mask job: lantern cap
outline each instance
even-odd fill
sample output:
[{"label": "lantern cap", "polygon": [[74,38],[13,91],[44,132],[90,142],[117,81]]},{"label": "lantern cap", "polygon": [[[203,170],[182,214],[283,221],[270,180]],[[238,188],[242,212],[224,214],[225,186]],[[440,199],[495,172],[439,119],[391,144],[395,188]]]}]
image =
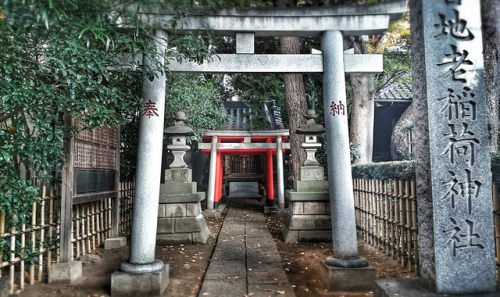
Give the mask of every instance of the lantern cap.
[{"label": "lantern cap", "polygon": [[178,111],[175,115],[175,121],[174,125],[169,127],[165,129],[164,133],[168,135],[189,136],[194,135],[194,130],[189,127],[184,124],[184,123],[187,119],[186,114],[182,111]]}]

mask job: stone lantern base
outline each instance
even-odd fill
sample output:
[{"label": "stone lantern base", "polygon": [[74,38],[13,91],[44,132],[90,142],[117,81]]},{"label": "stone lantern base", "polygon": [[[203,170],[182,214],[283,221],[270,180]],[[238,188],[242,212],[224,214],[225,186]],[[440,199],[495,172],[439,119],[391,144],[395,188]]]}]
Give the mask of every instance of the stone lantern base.
[{"label": "stone lantern base", "polygon": [[205,197],[205,192],[197,192],[197,186],[196,182],[192,182],[192,173],[191,169],[185,168],[176,168],[165,170],[165,183],[161,184],[160,189],[160,193],[158,217],[157,243],[161,244],[176,243],[206,243],[210,233],[202,212],[200,203]]},{"label": "stone lantern base", "polygon": [[304,166],[300,168],[300,175],[299,180],[295,182],[294,190],[287,191],[286,195],[289,200],[291,205],[290,210],[291,212],[287,218],[283,227],[282,232],[285,243],[302,242],[331,241],[331,224],[328,181],[324,181],[324,171],[323,167],[317,166]]}]

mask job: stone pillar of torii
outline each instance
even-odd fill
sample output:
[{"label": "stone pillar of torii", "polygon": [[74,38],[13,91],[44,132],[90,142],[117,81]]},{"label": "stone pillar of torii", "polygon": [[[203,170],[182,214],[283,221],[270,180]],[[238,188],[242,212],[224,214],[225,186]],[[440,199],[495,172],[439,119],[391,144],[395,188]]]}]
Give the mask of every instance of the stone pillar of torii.
[{"label": "stone pillar of torii", "polygon": [[[387,29],[391,18],[397,17],[406,11],[406,0],[375,5],[305,9],[246,10],[241,12],[233,10],[223,11],[216,15],[184,17],[181,28],[176,28],[176,33],[204,30],[208,27],[217,34],[236,36],[238,41],[236,54],[225,54],[203,64],[169,61],[169,70],[173,72],[260,73],[323,73],[323,95],[327,142],[334,258],[326,259],[328,267],[335,267],[335,277],[354,279],[352,290],[363,275],[356,276],[359,268],[369,266],[366,261],[358,257],[348,134],[344,73],[373,73],[382,71],[382,55],[356,55],[343,51],[343,35],[360,35],[380,33]],[[121,265],[121,270],[112,274],[111,296],[158,295],[162,293],[168,282],[168,266],[155,258],[155,250],[159,195],[165,95],[165,73],[159,70],[153,80],[144,76],[142,97],[144,109],[140,122],[135,204],[129,260]],[[298,55],[275,55],[253,54],[254,36],[322,36],[322,54]],[[160,29],[175,16],[152,12],[141,14],[142,21],[159,28],[153,39],[162,62],[166,47],[166,33]],[[131,68],[143,62],[142,57],[124,56],[118,64]],[[214,194],[213,182],[209,182],[209,195]],[[285,192],[282,181],[278,186],[278,193]],[[277,155],[277,161],[283,163],[282,155]],[[216,137],[212,142],[212,147],[217,145]],[[144,59],[145,67],[151,63]],[[215,161],[212,150],[211,163]],[[282,142],[277,138],[278,147]],[[213,207],[210,201],[208,207]]]}]

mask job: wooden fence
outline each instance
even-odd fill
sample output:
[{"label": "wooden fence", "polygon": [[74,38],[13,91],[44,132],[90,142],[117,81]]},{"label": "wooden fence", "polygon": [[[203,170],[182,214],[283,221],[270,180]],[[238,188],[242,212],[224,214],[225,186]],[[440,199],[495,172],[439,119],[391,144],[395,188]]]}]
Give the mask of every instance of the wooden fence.
[{"label": "wooden fence", "polygon": [[[407,270],[418,272],[417,207],[415,185],[415,181],[391,180],[365,179],[353,178],[357,229],[360,237],[369,244],[383,251],[388,255],[398,260]],[[493,202],[495,226],[495,242],[497,267],[500,267],[500,199],[498,191],[498,184],[493,183]]]},{"label": "wooden fence", "polygon": [[120,185],[120,191],[119,195],[120,199],[120,234],[124,236],[130,235],[132,225],[133,205],[133,201],[135,194],[135,182],[121,182]]},{"label": "wooden fence", "polygon": [[[49,189],[42,187],[40,199],[31,206],[31,216],[22,223],[15,225],[11,223],[15,214],[4,213],[0,212],[0,276],[8,275],[11,289],[10,293],[23,290],[25,285],[46,280],[48,270],[52,264],[59,261],[59,243],[61,208],[60,197],[56,197],[53,188]],[[72,241],[72,258],[77,259],[81,256],[91,252],[102,244],[105,239],[111,236],[113,203],[112,198],[105,199],[79,204],[73,206]],[[133,197],[135,192],[135,184],[131,182],[122,182],[119,190],[120,208],[120,235],[129,235],[132,217]]]},{"label": "wooden fence", "polygon": [[356,215],[356,221],[359,234],[367,243],[383,251],[388,255],[399,260],[402,266],[411,271],[418,271],[417,214],[415,188],[415,181],[389,180],[365,179],[355,178],[353,181],[354,187],[354,196]]}]

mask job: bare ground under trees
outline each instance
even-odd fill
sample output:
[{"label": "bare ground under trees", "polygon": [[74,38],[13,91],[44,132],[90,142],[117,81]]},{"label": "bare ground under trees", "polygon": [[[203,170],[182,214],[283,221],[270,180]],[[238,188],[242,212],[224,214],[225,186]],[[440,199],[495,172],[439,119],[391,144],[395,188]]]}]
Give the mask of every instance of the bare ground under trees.
[{"label": "bare ground under trees", "polygon": [[[282,243],[281,230],[284,220],[284,215],[266,216],[267,226],[273,237],[281,257],[288,279],[293,286],[298,297],[303,296],[324,296],[345,297],[372,296],[370,292],[349,293],[345,292],[328,292],[322,279],[323,271],[322,262],[328,256],[333,254],[330,243],[290,244]],[[212,233],[206,245],[194,245],[178,244],[163,246],[157,246],[156,254],[158,258],[169,264],[170,272],[170,282],[164,296],[180,297],[189,296],[197,296],[219,232],[223,222],[223,218],[207,218],[207,223]],[[90,255],[84,256],[83,277],[77,284],[53,284],[39,283],[32,286],[27,286],[23,293],[17,292],[21,297],[42,297],[57,296],[94,297],[109,296],[110,282],[110,275],[119,268],[120,264],[128,258],[128,247],[116,250],[109,250],[99,249]],[[408,272],[400,266],[398,262],[360,241],[360,255],[367,258],[371,264],[377,268],[377,279],[417,277],[414,273]]]}]

